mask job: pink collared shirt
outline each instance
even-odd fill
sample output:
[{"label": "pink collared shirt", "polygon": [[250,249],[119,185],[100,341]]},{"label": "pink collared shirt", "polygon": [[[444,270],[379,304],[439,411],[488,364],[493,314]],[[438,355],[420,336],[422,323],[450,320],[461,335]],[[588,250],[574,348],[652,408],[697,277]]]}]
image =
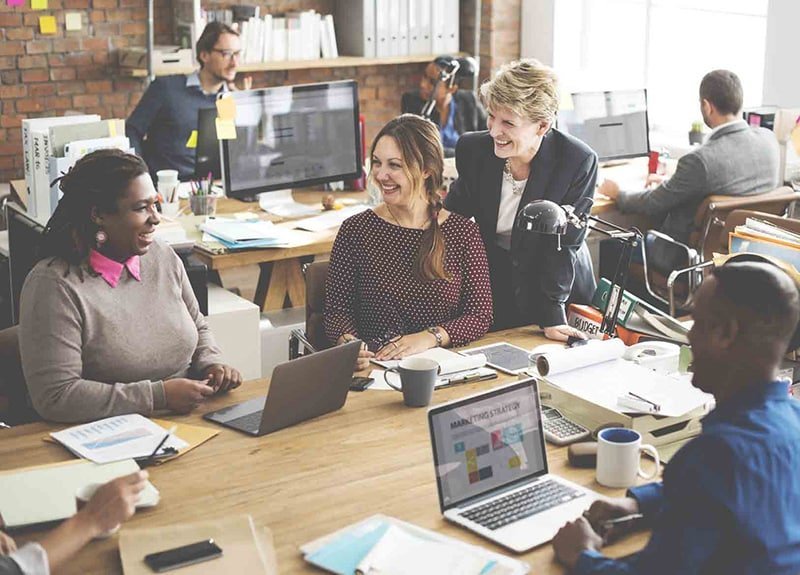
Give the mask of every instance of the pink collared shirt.
[{"label": "pink collared shirt", "polygon": [[140,257],[137,255],[132,256],[123,263],[118,262],[92,249],[89,254],[89,265],[113,288],[118,285],[123,269],[127,268],[131,276],[138,281],[141,281],[140,266]]}]

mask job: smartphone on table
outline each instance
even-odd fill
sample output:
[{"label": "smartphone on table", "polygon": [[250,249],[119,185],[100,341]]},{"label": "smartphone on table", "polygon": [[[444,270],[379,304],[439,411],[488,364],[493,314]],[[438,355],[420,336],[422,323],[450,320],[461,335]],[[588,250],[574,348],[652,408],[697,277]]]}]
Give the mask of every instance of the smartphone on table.
[{"label": "smartphone on table", "polygon": [[222,549],[215,543],[213,539],[209,539],[203,541],[159,552],[146,555],[144,559],[146,564],[155,572],[159,573],[217,558],[222,555]]}]

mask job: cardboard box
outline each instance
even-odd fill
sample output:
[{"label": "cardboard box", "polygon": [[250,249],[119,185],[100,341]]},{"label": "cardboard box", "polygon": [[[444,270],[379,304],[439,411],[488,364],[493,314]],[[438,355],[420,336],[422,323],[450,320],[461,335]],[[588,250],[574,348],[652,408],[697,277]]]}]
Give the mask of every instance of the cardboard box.
[{"label": "cardboard box", "polygon": [[[177,46],[155,46],[153,52],[153,64],[155,73],[185,73],[196,68],[193,51],[189,49],[183,49]],[[119,67],[128,68],[147,69],[147,53],[146,49],[138,47],[120,49],[119,54]]]}]

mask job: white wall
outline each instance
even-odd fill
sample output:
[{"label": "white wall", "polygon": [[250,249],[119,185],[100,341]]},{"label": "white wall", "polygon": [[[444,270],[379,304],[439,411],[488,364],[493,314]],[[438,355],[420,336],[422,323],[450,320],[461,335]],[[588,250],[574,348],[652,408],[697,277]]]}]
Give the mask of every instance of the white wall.
[{"label": "white wall", "polygon": [[796,0],[769,0],[768,10],[763,99],[764,104],[785,107],[800,107],[800,67],[798,67],[798,52],[796,43],[797,33],[797,24],[800,20],[800,3]]},{"label": "white wall", "polygon": [[531,57],[539,60],[545,64],[552,66],[554,61],[554,46],[555,0],[522,0],[522,15],[520,53],[523,58]]}]

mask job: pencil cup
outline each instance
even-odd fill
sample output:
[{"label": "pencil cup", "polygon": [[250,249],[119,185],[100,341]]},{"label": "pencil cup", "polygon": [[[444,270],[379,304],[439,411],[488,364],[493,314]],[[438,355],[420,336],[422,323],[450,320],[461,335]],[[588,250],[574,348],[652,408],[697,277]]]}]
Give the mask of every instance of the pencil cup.
[{"label": "pencil cup", "polygon": [[[411,407],[424,407],[430,404],[432,394],[439,371],[439,363],[429,358],[407,358],[400,361],[398,367],[386,370],[383,375],[386,383],[394,389],[403,393],[404,405]],[[400,375],[401,387],[396,386],[390,382],[387,375],[390,371]]]},{"label": "pencil cup", "polygon": [[190,203],[190,209],[194,215],[214,215],[216,212],[217,196],[209,195],[194,195],[189,197]]},{"label": "pencil cup", "polygon": [[[647,480],[655,479],[660,471],[660,461],[658,453],[654,446],[642,443],[642,437],[640,433],[634,430],[625,428],[606,428],[598,433],[596,479],[599,484],[609,487],[620,488],[627,488],[636,484],[637,476]],[[648,453],[654,460],[654,468],[650,474],[645,473],[640,466],[640,458],[642,452]]]},{"label": "pencil cup", "polygon": [[173,219],[177,217],[180,210],[180,202],[176,201],[174,202],[165,202],[161,204],[162,215],[169,218]]},{"label": "pencil cup", "polygon": [[[89,501],[94,495],[94,493],[103,485],[100,483],[90,483],[79,488],[76,492],[76,507],[79,512]],[[105,539],[113,535],[121,528],[119,524],[111,529],[98,535],[95,539]]]}]

